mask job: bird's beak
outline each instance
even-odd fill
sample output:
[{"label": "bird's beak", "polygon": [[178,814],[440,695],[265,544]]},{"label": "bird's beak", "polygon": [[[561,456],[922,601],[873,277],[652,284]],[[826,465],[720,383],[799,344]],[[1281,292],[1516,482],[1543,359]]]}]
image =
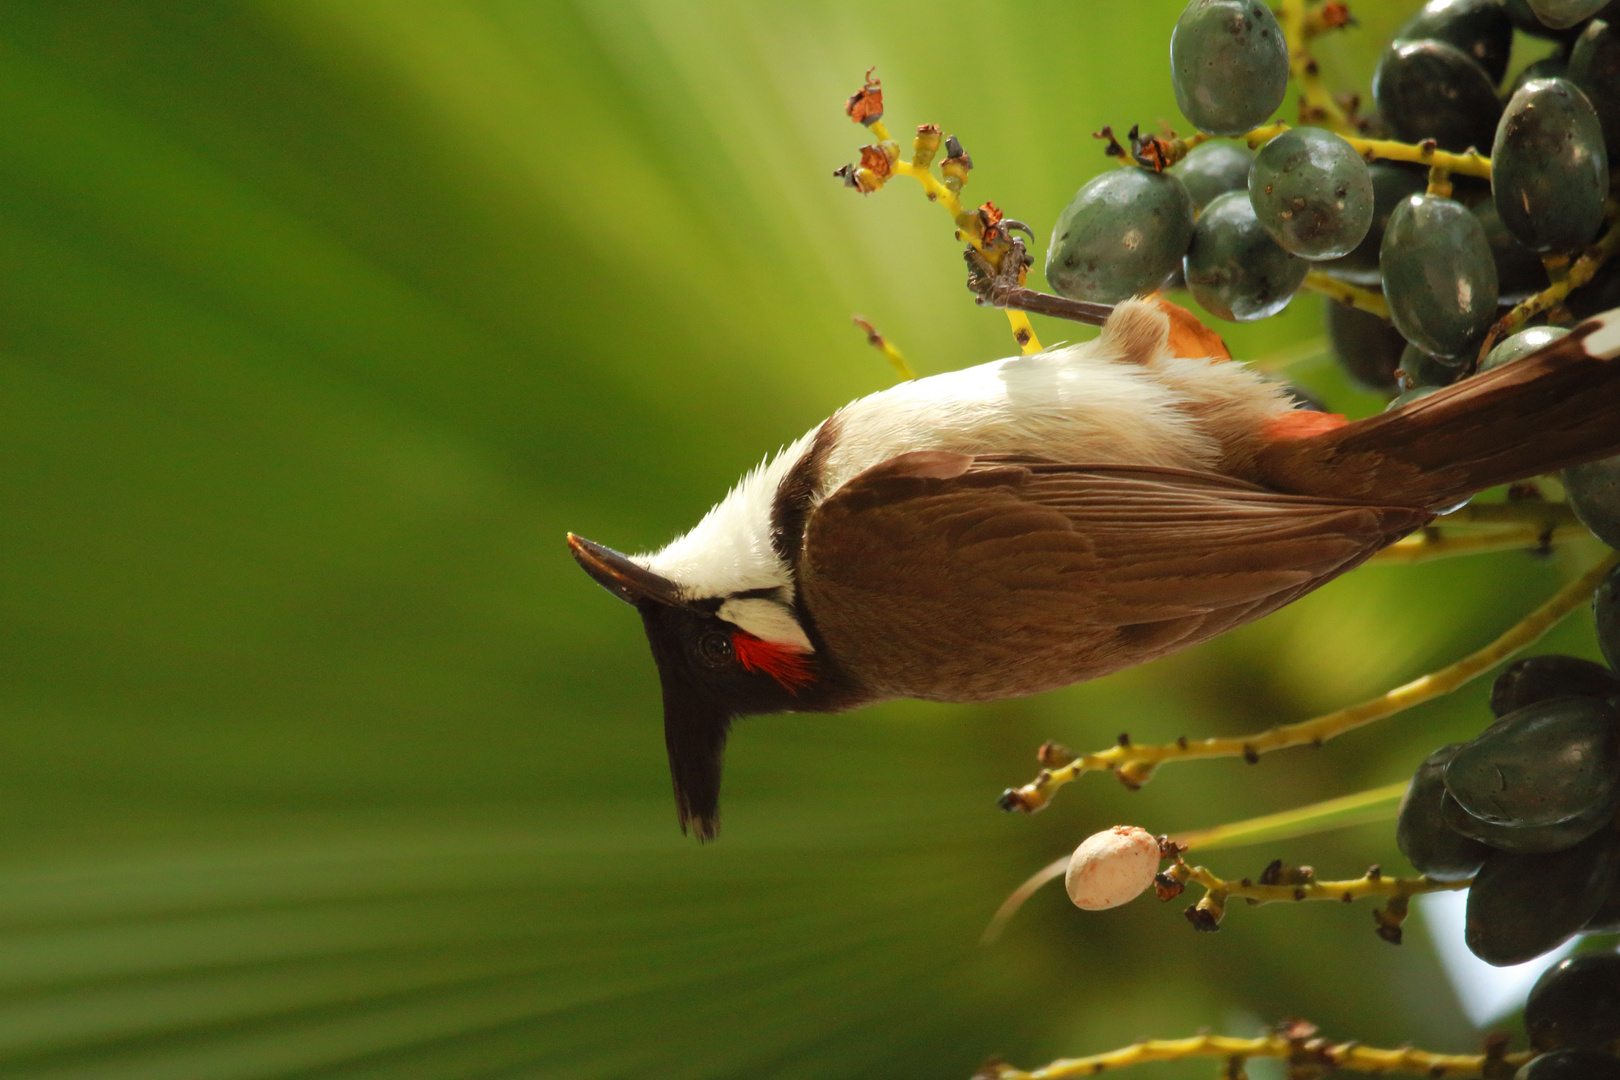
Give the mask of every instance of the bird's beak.
[{"label": "bird's beak", "polygon": [[576,560],[589,575],[612,594],[633,605],[649,600],[672,607],[685,607],[686,603],[675,583],[643,567],[619,552],[569,533],[566,540]]}]

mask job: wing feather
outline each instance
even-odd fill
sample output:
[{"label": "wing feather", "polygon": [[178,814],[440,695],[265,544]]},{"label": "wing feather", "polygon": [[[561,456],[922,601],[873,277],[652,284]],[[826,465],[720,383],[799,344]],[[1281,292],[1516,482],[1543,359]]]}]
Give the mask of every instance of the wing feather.
[{"label": "wing feather", "polygon": [[824,501],[809,518],[798,576],[802,601],[831,653],[882,694],[953,700],[986,699],[1033,692],[1107,673],[1188,646],[1269,612],[1348,569],[1430,518],[1424,510],[1283,494],[1217,475],[1170,469],[975,459],[963,469],[942,469],[936,455],[919,455],[919,468],[902,455],[858,475]]}]

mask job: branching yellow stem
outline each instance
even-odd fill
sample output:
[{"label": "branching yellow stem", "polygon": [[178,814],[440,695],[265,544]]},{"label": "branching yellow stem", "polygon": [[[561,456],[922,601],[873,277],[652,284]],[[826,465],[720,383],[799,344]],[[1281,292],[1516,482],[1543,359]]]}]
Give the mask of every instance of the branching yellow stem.
[{"label": "branching yellow stem", "polygon": [[[1280,841],[1393,818],[1409,783],[1400,782],[1242,821],[1171,834],[1168,839],[1184,852],[1196,849],[1202,851]],[[1031,875],[1002,902],[980,938],[980,945],[993,944],[1022,905],[1045,884],[1065,874],[1071,855],[1065,854]]]},{"label": "branching yellow stem", "polygon": [[1385,904],[1373,912],[1376,931],[1381,939],[1399,945],[1411,896],[1427,893],[1467,889],[1472,880],[1440,881],[1424,876],[1405,878],[1385,877],[1376,865],[1356,880],[1318,881],[1310,867],[1285,868],[1280,859],[1268,866],[1258,882],[1245,878],[1235,882],[1221,879],[1203,867],[1190,866],[1178,858],[1174,866],[1156,879],[1155,886],[1160,900],[1169,900],[1180,894],[1185,883],[1190,881],[1206,889],[1206,895],[1183,913],[1196,930],[1216,931],[1224,915],[1228,899],[1244,899],[1250,906],[1278,902],[1331,901],[1347,904],[1368,897],[1388,898]]},{"label": "branching yellow stem", "polygon": [[[968,162],[950,158],[942,167],[947,177],[941,181],[930,169],[938,144],[938,128],[929,128],[932,138],[925,147],[920,138],[910,161],[901,158],[898,147],[881,118],[863,120],[878,142],[863,149],[863,163],[848,176],[863,193],[879,190],[889,176],[906,175],[920,183],[930,200],[938,202],[951,215],[959,236],[986,258],[993,268],[999,268],[1007,247],[998,243],[986,245],[980,216],[965,209],[956,193],[966,179]],[[1310,119],[1320,119],[1342,133],[1351,130],[1349,119],[1321,86],[1305,42],[1326,27],[1319,11],[1308,9],[1304,0],[1280,0],[1280,14],[1290,52],[1292,71],[1304,92],[1303,112]],[[1430,166],[1437,178],[1453,173],[1490,178],[1490,159],[1475,153],[1458,155],[1440,150],[1430,142],[1415,145],[1385,140],[1369,140],[1345,133],[1346,140],[1369,161],[1380,159],[1421,163]],[[1380,294],[1339,283],[1313,270],[1305,286],[1387,319],[1388,308]],[[1029,355],[1043,348],[1026,313],[1012,308],[1003,309],[1022,352]],[[1212,136],[1201,134],[1158,142],[1160,164],[1172,163]],[[1237,136],[1254,149],[1289,129],[1289,125],[1279,122]],[[1122,155],[1122,164],[1134,165],[1128,155]],[[1584,279],[1568,286],[1577,287]]]},{"label": "branching yellow stem", "polygon": [[[1419,144],[1341,135],[1367,161],[1382,160],[1406,162],[1441,168],[1451,173],[1490,179],[1492,163],[1488,157],[1475,153],[1459,154],[1441,150],[1427,141]],[[1276,122],[1230,138],[1244,142],[1252,149],[1256,149],[1291,128],[1287,123]],[[1178,161],[1190,149],[1217,136],[1198,133],[1188,137],[1170,141],[1170,162]]]},{"label": "branching yellow stem", "polygon": [[1382,160],[1408,162],[1441,168],[1451,173],[1490,179],[1492,163],[1488,157],[1475,153],[1458,154],[1437,149],[1428,142],[1421,144],[1410,144],[1387,140],[1369,139],[1346,136],[1346,140],[1368,160]]},{"label": "branching yellow stem", "polygon": [[[935,176],[930,166],[938,141],[938,130],[932,128],[933,140],[926,149],[919,145],[911,160],[905,160],[881,119],[867,121],[867,126],[878,141],[862,153],[882,151],[871,163],[855,170],[856,187],[868,192],[880,189],[888,177],[903,175],[918,181],[931,201],[938,202],[952,217],[959,238],[964,240],[998,269],[1006,246],[986,243],[979,215],[964,208],[957,192],[966,176],[965,166],[953,173],[947,161],[945,181]],[[1302,0],[1281,0],[1280,12],[1290,50],[1291,64],[1305,95],[1304,110],[1310,117],[1322,119],[1341,132],[1350,130],[1348,118],[1321,86],[1304,41],[1322,28]],[[1408,144],[1385,140],[1370,140],[1346,134],[1347,141],[1369,161],[1379,159],[1414,162],[1430,166],[1436,177],[1456,173],[1489,178],[1490,160],[1478,154],[1455,154],[1437,149],[1432,143]],[[1381,294],[1334,280],[1315,270],[1308,276],[1304,286],[1369,312],[1388,319],[1389,309]],[[1014,337],[1024,354],[1037,353],[1043,348],[1026,313],[1004,307]],[[1172,163],[1212,136],[1199,134],[1158,144],[1167,152],[1163,160]],[[1289,124],[1278,122],[1237,136],[1254,149],[1289,129]],[[1126,155],[1121,164],[1135,166]]]},{"label": "branching yellow stem", "polygon": [[[957,227],[957,236],[974,247],[996,268],[1000,265],[1001,249],[984,246],[979,220],[976,214],[966,210],[955,192],[935,176],[926,164],[920,165],[899,158],[890,164],[891,174],[909,176],[921,185],[930,200],[938,203],[949,213]],[[1042,346],[1027,315],[1020,311],[1007,309],[1005,313],[1014,337],[1025,355],[1041,351]],[[889,133],[882,121],[874,121],[868,127],[881,143],[890,141]]]},{"label": "branching yellow stem", "polygon": [[[1442,168],[1454,173],[1490,179],[1492,163],[1488,157],[1475,153],[1459,154],[1440,150],[1429,143],[1411,144],[1391,140],[1369,139],[1353,136],[1341,136],[1368,161],[1383,160],[1407,162]],[[1290,129],[1290,125],[1279,121],[1231,138],[1243,141],[1253,150]],[[1179,160],[1190,149],[1217,136],[1199,133],[1172,142],[1171,161]],[[1177,152],[1174,143],[1181,143]]]},{"label": "branching yellow stem", "polygon": [[1291,74],[1302,91],[1301,119],[1321,120],[1324,125],[1341,134],[1353,130],[1348,116],[1323,87],[1307,41],[1319,28],[1309,20],[1305,0],[1279,0],[1277,13],[1287,47]]},{"label": "branching yellow stem", "polygon": [[1555,280],[1545,289],[1521,302],[1492,326],[1480,348],[1478,358],[1482,361],[1498,341],[1531,318],[1559,307],[1571,292],[1590,282],[1597,271],[1620,250],[1620,209],[1611,203],[1608,209],[1611,221],[1610,227],[1596,243],[1570,265],[1566,273],[1555,275]]},{"label": "branching yellow stem", "polygon": [[[1214,1035],[1203,1035],[1177,1040],[1148,1040],[1105,1053],[1079,1058],[1060,1059],[1030,1073],[999,1062],[983,1068],[974,1080],[1060,1080],[1066,1078],[1095,1076],[1106,1071],[1151,1062],[1178,1061],[1194,1058],[1278,1058],[1363,1073],[1407,1073],[1440,1078],[1481,1074],[1488,1061],[1486,1054],[1440,1054],[1409,1047],[1381,1049],[1352,1042],[1333,1044],[1321,1039],[1299,1040],[1277,1034],[1248,1039]],[[1527,1060],[1530,1054],[1506,1054],[1504,1063],[1515,1068]]]},{"label": "branching yellow stem", "polygon": [[1122,738],[1121,744],[1044,770],[1029,785],[1003,793],[1002,808],[1030,812],[1043,808],[1057,789],[1091,771],[1113,770],[1128,787],[1136,788],[1147,782],[1162,762],[1240,756],[1253,763],[1264,753],[1296,746],[1316,745],[1351,730],[1451,692],[1540,638],[1567,614],[1583,603],[1620,558],[1620,554],[1611,553],[1492,643],[1448,667],[1423,676],[1375,698],[1306,721],[1275,727],[1254,735],[1190,740],[1183,738],[1166,745],[1137,745]]},{"label": "branching yellow stem", "polygon": [[1170,871],[1171,876],[1203,887],[1207,894],[1197,907],[1222,908],[1227,899],[1238,898],[1261,904],[1280,902],[1327,901],[1346,903],[1371,897],[1407,898],[1419,894],[1468,888],[1472,879],[1453,881],[1439,881],[1423,876],[1407,878],[1389,877],[1371,871],[1359,878],[1335,881],[1317,881],[1308,874],[1297,882],[1257,883],[1247,878],[1235,882],[1221,879],[1206,868],[1181,863]]},{"label": "branching yellow stem", "polygon": [[1390,316],[1390,309],[1382,292],[1359,287],[1339,280],[1321,271],[1313,270],[1308,272],[1302,285],[1303,289],[1320,293],[1345,304],[1387,320]]}]

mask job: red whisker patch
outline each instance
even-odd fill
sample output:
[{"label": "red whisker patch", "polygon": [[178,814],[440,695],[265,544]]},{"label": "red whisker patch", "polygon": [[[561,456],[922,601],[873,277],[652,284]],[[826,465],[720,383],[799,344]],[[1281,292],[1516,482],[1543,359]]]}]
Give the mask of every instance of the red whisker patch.
[{"label": "red whisker patch", "polygon": [[739,629],[733,633],[734,654],[746,670],[765,672],[791,693],[795,693],[814,679],[811,654],[802,652],[788,645],[764,640]]}]

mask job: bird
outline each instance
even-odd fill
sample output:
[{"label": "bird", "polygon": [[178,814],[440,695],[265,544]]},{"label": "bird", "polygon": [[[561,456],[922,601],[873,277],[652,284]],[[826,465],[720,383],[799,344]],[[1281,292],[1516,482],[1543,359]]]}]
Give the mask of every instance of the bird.
[{"label": "bird", "polygon": [[1178,651],[1263,616],[1322,585],[1482,490],[1620,452],[1620,308],[1594,317],[1539,350],[1381,414],[1355,421],[1302,407],[1284,385],[1227,356],[1220,338],[1177,305],[1156,295],[1120,302],[1091,340],[905,382],[851,402],[748,474],[688,532],[656,551],[632,556],[568,533],[571,555],[596,582],[638,610],[663,690],[665,741],[679,825],[705,841],[718,835],[723,752],[735,720],[765,713],[842,711],[893,698],[976,703],[1029,695],[1101,676]]}]

